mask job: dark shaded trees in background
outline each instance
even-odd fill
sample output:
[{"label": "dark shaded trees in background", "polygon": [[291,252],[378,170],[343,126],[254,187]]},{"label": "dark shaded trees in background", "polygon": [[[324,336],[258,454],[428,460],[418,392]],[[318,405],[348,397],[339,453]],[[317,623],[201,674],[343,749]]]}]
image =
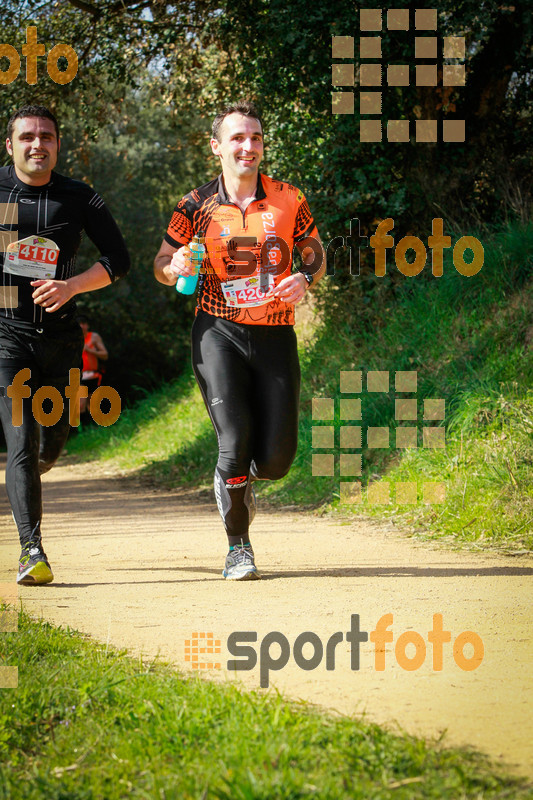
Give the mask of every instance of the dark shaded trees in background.
[{"label": "dark shaded trees in background", "polygon": [[[53,107],[63,124],[62,171],[92,183],[102,193],[120,223],[133,254],[131,277],[105,292],[88,295],[80,300],[111,347],[119,388],[126,393],[132,383],[144,388],[174,375],[188,357],[188,334],[193,306],[153,281],[151,266],[176,199],[219,171],[207,148],[210,118],[226,101],[246,96],[254,97],[264,112],[267,136],[266,171],[297,184],[306,192],[324,240],[349,234],[349,219],[359,218],[363,234],[371,234],[380,218],[394,217],[396,239],[409,232],[426,239],[433,217],[444,217],[446,232],[486,230],[511,216],[527,218],[530,212],[532,136],[531,79],[531,14],[526,4],[440,0],[438,35],[465,35],[467,44],[467,77],[465,87],[383,87],[383,119],[439,119],[466,119],[467,143],[360,144],[357,90],[354,116],[331,114],[331,35],[354,36],[357,70],[359,7],[386,5],[336,0],[325,5],[273,0],[168,3],[157,0],[60,0],[48,3],[8,1],[1,13],[1,40],[20,49],[28,24],[37,25],[39,40],[50,46],[62,41],[76,48],[80,61],[78,77],[71,83],[60,87],[48,78],[41,58],[38,85],[29,87],[21,76],[0,90],[0,107],[4,120],[22,103],[33,99]],[[336,276],[328,282],[343,289],[343,305],[365,320],[409,284],[395,271],[378,280],[365,265],[363,250],[363,274],[356,282],[340,256]],[[382,31],[384,64],[414,62],[414,30],[408,32]],[[337,292],[329,292],[328,305],[338,311]],[[419,4],[394,3],[414,11]],[[94,254],[83,252],[84,266]]]},{"label": "dark shaded trees in background", "polygon": [[[76,48],[79,59],[79,73],[72,82],[61,87],[48,78],[45,58],[39,59],[37,86],[27,86],[23,67],[17,80],[0,88],[0,106],[4,125],[14,109],[28,101],[48,105],[59,117],[63,142],[58,170],[90,183],[101,193],[120,225],[132,254],[132,269],[128,278],[105,290],[80,297],[77,304],[91,317],[93,329],[102,332],[111,353],[107,377],[126,399],[136,396],[133,386],[146,389],[176,375],[189,358],[188,331],[193,311],[193,301],[186,303],[176,293],[155,283],[151,267],[177,199],[196,184],[208,179],[217,166],[206,158],[205,136],[207,121],[192,101],[190,76],[196,76],[198,36],[208,4],[181,4],[181,10],[147,2],[104,3],[68,2],[39,3],[10,1],[1,12],[1,41],[12,43],[20,51],[28,25],[37,25],[38,40],[49,47],[62,41]],[[96,255],[90,242],[83,242],[78,262],[86,268]]]}]

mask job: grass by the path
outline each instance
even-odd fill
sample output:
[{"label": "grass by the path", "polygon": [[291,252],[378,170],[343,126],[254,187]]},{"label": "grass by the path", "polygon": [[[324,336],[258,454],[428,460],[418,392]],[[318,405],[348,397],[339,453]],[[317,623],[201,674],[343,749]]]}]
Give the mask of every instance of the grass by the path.
[{"label": "grass by the path", "polygon": [[[433,505],[429,508],[419,501],[415,507],[394,503],[378,510],[376,514],[394,518],[397,525],[414,526],[420,536],[466,542],[481,547],[490,544],[512,550],[533,549],[533,391],[511,386],[504,392],[475,393],[466,398],[450,424],[446,449],[441,451],[411,450],[387,472],[386,480],[393,484],[405,481],[416,482],[422,474],[429,480],[445,482],[446,502]],[[376,513],[376,507],[367,506],[368,513]]]},{"label": "grass by the path", "polygon": [[0,691],[0,800],[118,800],[124,798],[199,800],[295,800],[299,798],[399,800],[533,798],[533,791],[523,782],[496,772],[483,757],[406,736],[393,735],[372,724],[326,715],[309,707],[257,692],[241,693],[233,686],[224,686],[199,679],[185,679],[166,667],[136,661],[85,640],[78,634],[20,615],[19,632],[2,635],[2,663],[19,667],[19,688]]},{"label": "grass by the path", "polygon": [[82,434],[68,440],[68,454],[80,454],[84,459],[112,461],[119,469],[139,469],[145,478],[168,488],[178,485],[201,485],[209,481],[216,453],[216,439],[190,367],[178,380],[165,385],[141,401],[133,408],[124,410],[116,424],[107,428],[92,426],[84,430]]},{"label": "grass by the path", "polygon": [[[376,328],[362,317],[359,338],[350,335],[349,321],[336,327],[330,317],[320,341],[309,355],[307,369],[310,376],[320,374],[325,384],[325,392],[315,384],[313,394],[340,398],[339,377],[340,370],[382,370],[390,372],[389,393],[362,392],[363,425],[390,428],[391,450],[363,450],[364,480],[390,483],[391,504],[382,506],[363,503],[360,509],[369,514],[391,516],[402,525],[411,525],[423,535],[486,546],[531,550],[533,546],[533,246],[533,225],[508,227],[485,242],[485,264],[476,277],[464,278],[448,262],[442,278],[404,284],[390,313],[377,314],[382,323]],[[446,429],[446,449],[422,449],[421,427],[443,425]],[[418,483],[418,502],[414,507],[395,504],[395,485],[398,481]],[[446,503],[425,505],[421,502],[422,486],[425,481],[446,483]],[[416,394],[404,394],[393,391],[396,371],[417,371],[418,386]],[[394,449],[397,427],[418,426],[418,449]],[[418,409],[416,421],[395,420],[395,399],[417,397]],[[442,398],[445,402],[445,421],[423,421],[424,398]],[[331,493],[338,498],[341,475],[331,484]],[[337,415],[334,426],[342,425]]]},{"label": "grass by the path", "polygon": [[[259,486],[258,494],[276,504],[388,516],[432,538],[452,537],[454,541],[516,549],[533,548],[533,355],[533,285],[530,280],[533,261],[533,225],[508,228],[485,243],[485,264],[476,277],[464,278],[447,262],[442,279],[405,279],[394,306],[366,313],[359,306],[351,317],[335,298],[336,308],[301,354],[303,371],[298,457],[285,480]],[[140,474],[162,486],[211,486],[217,443],[190,370],[178,381],[164,387],[124,414],[110,429],[94,429],[69,443],[69,451],[91,458],[111,459],[119,467],[139,469]],[[391,505],[340,505],[340,483],[358,478],[340,475],[340,453],[356,453],[355,448],[340,449],[340,425],[357,425],[359,421],[341,421],[339,413],[340,397],[362,397],[364,447],[366,427],[390,427],[391,449],[362,450],[363,482],[386,481],[392,486]],[[419,425],[419,450],[394,450],[396,428],[394,378],[396,371],[417,371],[418,387],[415,396],[418,401],[418,420],[403,425]],[[421,449],[423,398],[444,398],[446,405],[446,450]],[[340,371],[361,370],[364,378],[362,395],[341,395],[339,381]],[[421,498],[423,481],[438,481],[446,483],[446,503],[425,506]],[[333,423],[312,420],[312,398],[329,397],[336,403]],[[418,483],[417,505],[395,505],[394,484],[408,481]],[[312,476],[312,453],[333,454],[336,475],[327,477]],[[368,370],[389,371],[389,392],[368,393],[365,382]],[[335,448],[313,448],[312,428],[322,425],[334,427]]]}]

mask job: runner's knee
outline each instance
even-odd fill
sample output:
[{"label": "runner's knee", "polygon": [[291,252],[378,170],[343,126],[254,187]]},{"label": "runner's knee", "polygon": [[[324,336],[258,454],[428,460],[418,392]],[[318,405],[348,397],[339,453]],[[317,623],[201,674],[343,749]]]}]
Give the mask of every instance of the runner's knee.
[{"label": "runner's knee", "polygon": [[277,453],[272,455],[269,459],[264,461],[256,459],[253,470],[258,479],[263,480],[279,480],[287,475],[294,459],[294,454],[289,455],[281,453]]},{"label": "runner's knee", "polygon": [[56,462],[59,456],[59,452],[54,458],[49,455],[45,457],[40,456],[39,461],[39,474],[41,475],[49,471],[53,467]]},{"label": "runner's knee", "polygon": [[68,436],[69,429],[69,425],[63,425],[43,430],[41,445],[39,455],[39,473],[42,475],[51,469],[57,461]]}]

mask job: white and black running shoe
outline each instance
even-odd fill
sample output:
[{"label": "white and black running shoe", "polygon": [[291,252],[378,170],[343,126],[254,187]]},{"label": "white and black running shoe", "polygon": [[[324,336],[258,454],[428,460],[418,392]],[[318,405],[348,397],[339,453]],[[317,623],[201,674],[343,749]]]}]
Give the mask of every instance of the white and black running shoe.
[{"label": "white and black running shoe", "polygon": [[254,554],[251,544],[244,545],[241,541],[241,545],[236,545],[231,548],[226,558],[225,567],[222,573],[223,577],[228,580],[255,580],[261,577],[258,572],[254,562]]}]

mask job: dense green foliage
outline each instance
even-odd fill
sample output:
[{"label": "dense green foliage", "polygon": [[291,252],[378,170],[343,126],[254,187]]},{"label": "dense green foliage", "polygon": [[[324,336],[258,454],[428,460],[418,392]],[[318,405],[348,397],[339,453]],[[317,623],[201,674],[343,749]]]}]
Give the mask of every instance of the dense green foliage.
[{"label": "dense green foliage", "polygon": [[[361,507],[365,513],[388,513],[428,535],[513,548],[532,548],[532,334],[531,276],[533,232],[526,224],[531,210],[532,124],[530,58],[533,25],[526,0],[506,4],[476,0],[439,0],[439,34],[467,37],[466,86],[383,88],[383,117],[391,119],[466,119],[467,143],[360,144],[357,90],[354,116],[331,114],[331,35],[354,36],[357,77],[358,9],[385,4],[336,0],[327,4],[250,0],[5,0],[0,11],[0,40],[21,49],[27,26],[34,25],[47,48],[61,41],[76,47],[80,62],[78,77],[65,87],[52,83],[40,58],[37,86],[27,86],[22,74],[0,90],[0,116],[4,124],[15,108],[28,101],[46,103],[61,117],[63,140],[60,171],[91,182],[103,195],[120,224],[132,254],[132,274],[112,288],[80,298],[112,353],[108,377],[126,400],[147,395],[135,408],[127,409],[112,429],[94,429],[68,444],[71,453],[111,459],[160,484],[210,487],[217,441],[186,363],[192,304],[154,281],[151,265],[177,198],[219,171],[207,145],[212,114],[235,97],[253,96],[264,112],[267,147],[264,170],[305,190],[324,241],[350,233],[350,219],[359,219],[363,236],[373,234],[378,220],[392,216],[396,241],[408,232],[426,241],[434,217],[443,217],[446,234],[476,234],[485,246],[486,262],[479,275],[464,279],[447,260],[443,279],[431,278],[428,267],[418,278],[405,278],[392,265],[384,278],[375,277],[368,250],[361,250],[361,276],[350,275],[343,252],[317,298],[322,322],[301,355],[304,373],[299,453],[285,481],[260,488],[259,501],[358,512],[339,503],[339,467],[333,477],[312,476],[312,397],[340,398],[339,373],[344,370],[417,370],[418,396],[446,399],[446,451],[363,451],[363,482],[432,479],[446,481],[447,503],[428,507]],[[438,798],[529,797],[527,791],[488,772],[480,761],[346,720],[332,720],[253,693],[247,696],[203,682],[186,682],[166,670],[128,662],[84,644],[77,636],[22,619],[19,633],[2,636],[3,658],[20,666],[21,685],[16,693],[0,692],[0,798],[192,797],[247,798],[353,797]],[[393,392],[380,397],[364,394],[364,426],[395,426]],[[384,64],[413,63],[413,30],[408,34],[383,31]],[[84,244],[79,263],[87,268],[96,254]],[[185,369],[179,380],[147,393]],[[337,462],[340,418],[334,420]],[[416,7],[401,0],[393,7]]]},{"label": "dense green foliage", "polygon": [[331,798],[425,800],[480,800],[508,797],[524,800],[533,797],[525,782],[498,774],[481,755],[444,748],[442,742],[431,744],[412,737],[394,735],[368,723],[323,714],[302,705],[290,704],[279,696],[254,692],[241,694],[236,687],[183,678],[164,666],[130,660],[112,651],[87,642],[70,630],[64,631],[21,615],[18,631],[2,638],[2,660],[19,666],[19,689],[0,692],[0,800],[93,800],[126,798],[163,798],[245,800],[293,800],[312,797]]},{"label": "dense green foliage", "polygon": [[[28,99],[48,103],[62,118],[64,141],[61,170],[90,181],[101,191],[120,223],[133,255],[132,275],[119,286],[80,299],[111,350],[109,378],[128,400],[132,384],[147,387],[176,375],[185,362],[183,345],[191,308],[153,280],[151,266],[176,199],[217,172],[217,164],[208,151],[209,123],[214,112],[228,101],[246,95],[254,97],[264,112],[267,140],[265,170],[300,186],[307,194],[324,241],[349,234],[351,218],[360,219],[362,234],[372,234],[379,218],[393,217],[397,238],[408,231],[425,239],[434,216],[443,217],[446,230],[486,229],[508,217],[527,219],[530,209],[532,120],[529,67],[532,21],[525,1],[507,5],[469,0],[439,2],[438,35],[465,35],[467,44],[467,81],[460,87],[383,87],[383,119],[435,119],[466,119],[467,143],[360,143],[357,91],[354,116],[331,114],[331,35],[354,36],[357,84],[359,4],[340,0],[325,5],[296,2],[233,0],[179,0],[171,4],[154,0],[55,0],[6,0],[0,13],[1,39],[21,49],[27,25],[35,25],[46,47],[63,41],[76,47],[81,65],[73,82],[60,87],[47,77],[44,58],[39,58],[37,86],[27,86],[22,74],[0,92],[0,116],[6,121],[13,109]],[[339,252],[334,282],[343,289],[349,284],[355,304],[363,297],[374,309],[377,294],[393,303],[400,275],[376,285],[362,250],[363,273],[356,286],[348,274],[345,254]],[[413,28],[408,33],[383,29],[383,64],[414,64]],[[80,261],[86,267],[95,253],[84,250]]]},{"label": "dense green foliage", "polygon": [[[47,76],[45,58],[38,59],[38,85],[26,85],[24,59],[20,76],[0,92],[0,115],[6,124],[12,111],[27,101],[47,104],[59,117],[62,141],[58,170],[92,184],[103,196],[120,225],[132,256],[132,269],[128,277],[109,289],[78,298],[80,309],[91,317],[93,329],[101,333],[109,350],[108,378],[127,403],[137,394],[136,387],[153,387],[182,369],[187,356],[186,335],[193,303],[180,302],[175,292],[154,282],[152,266],[176,201],[192,187],[208,179],[217,166],[207,156],[207,120],[191,101],[192,90],[187,84],[188,76],[196,75],[196,90],[207,82],[204,71],[200,74],[196,52],[201,21],[210,14],[209,3],[182,4],[179,9],[143,2],[108,3],[60,2],[40,3],[29,0],[8,0],[0,11],[1,39],[21,50],[27,26],[36,25],[38,38],[47,48],[61,41],[75,47],[79,58],[79,73],[73,81],[60,87]],[[79,252],[80,268],[86,269],[98,255],[88,240]],[[170,85],[167,62],[179,71]],[[184,103],[175,101],[185,91]]]},{"label": "dense green foliage", "polygon": [[[387,513],[404,526],[410,525],[432,537],[453,536],[455,541],[517,549],[533,546],[533,397],[533,359],[530,352],[533,333],[533,226],[514,225],[485,240],[485,264],[479,274],[470,278],[459,275],[448,258],[442,278],[404,278],[395,300],[378,286],[387,279],[373,277],[376,287],[374,306],[325,278],[322,293],[322,320],[311,341],[300,347],[303,372],[299,447],[294,465],[285,480],[258,487],[259,500],[301,507],[339,508],[341,512]],[[181,485],[210,489],[216,456],[216,440],[191,373],[187,371],[177,383],[167,385],[124,414],[112,428],[91,430],[69,444],[70,453],[78,453],[84,458],[112,459],[118,466],[138,470],[145,479],[170,487]],[[418,504],[411,508],[394,505],[380,507],[363,503],[360,507],[339,504],[340,480],[355,480],[339,474],[339,454],[358,451],[340,447],[339,428],[345,423],[339,417],[340,372],[351,370],[390,372],[389,392],[363,392],[363,481],[414,481],[418,483]],[[417,394],[418,408],[417,422],[406,423],[423,429],[423,398],[442,398],[445,402],[446,449],[422,449],[420,433],[418,450],[395,449],[395,429],[399,424],[395,419],[394,372],[417,371]],[[446,482],[447,503],[428,506],[422,503],[422,481]],[[334,423],[312,420],[313,397],[334,397],[336,409]],[[390,427],[390,449],[369,450],[366,446],[366,427]],[[312,475],[312,454],[329,453],[335,456],[335,475],[329,478]],[[313,448],[313,426],[334,424],[335,448]],[[350,299],[353,315],[346,315],[346,296]]]},{"label": "dense green foliage", "polygon": [[[533,331],[533,226],[514,225],[484,239],[485,263],[479,274],[468,279],[458,274],[448,258],[442,278],[403,278],[392,303],[386,293],[376,294],[374,309],[352,299],[354,314],[350,321],[342,315],[347,292],[324,305],[324,331],[308,359],[308,396],[339,396],[339,371],[348,369],[387,370],[391,374],[390,393],[363,394],[364,425],[391,427],[390,450],[363,451],[367,480],[381,479],[391,484],[391,505],[381,508],[365,504],[364,512],[385,513],[405,528],[407,522],[433,538],[448,534],[456,540],[514,548],[533,547],[533,359],[531,350]],[[446,449],[422,450],[420,436],[417,450],[394,450],[396,427],[446,424]],[[399,423],[395,418],[393,375],[397,371],[417,370],[417,422]],[[424,480],[446,482],[447,503],[425,507],[421,502],[421,485]],[[418,482],[418,506],[412,509],[394,504],[394,484],[399,481]],[[423,398],[445,399],[445,423],[423,422]],[[338,493],[338,471],[336,479],[317,478],[325,492]],[[311,432],[308,419],[305,440],[309,449]]]}]

